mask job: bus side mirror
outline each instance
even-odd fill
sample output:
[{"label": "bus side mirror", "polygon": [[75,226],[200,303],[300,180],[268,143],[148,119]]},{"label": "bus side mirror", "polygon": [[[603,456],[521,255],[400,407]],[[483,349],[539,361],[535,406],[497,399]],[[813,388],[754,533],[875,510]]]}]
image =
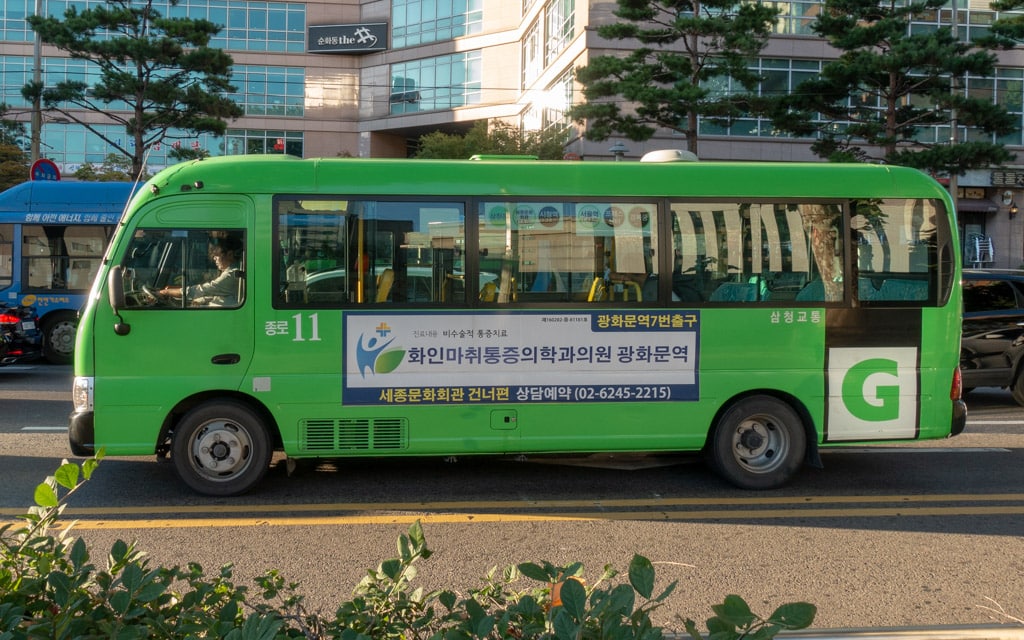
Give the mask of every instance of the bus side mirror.
[{"label": "bus side mirror", "polygon": [[107,285],[108,300],[116,320],[114,327],[114,333],[120,336],[128,335],[131,329],[130,324],[124,323],[119,313],[119,309],[125,306],[125,298],[123,284],[123,272],[121,266],[113,266],[108,274]]}]

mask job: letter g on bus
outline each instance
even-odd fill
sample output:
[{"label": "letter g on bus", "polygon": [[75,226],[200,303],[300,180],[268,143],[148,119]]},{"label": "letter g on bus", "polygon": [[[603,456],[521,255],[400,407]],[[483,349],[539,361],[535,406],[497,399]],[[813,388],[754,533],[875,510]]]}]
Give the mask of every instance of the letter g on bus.
[{"label": "letter g on bus", "polygon": [[848,369],[842,381],[842,396],[844,404],[851,415],[864,421],[877,422],[899,419],[900,391],[897,361],[883,358],[873,358],[859,362]]}]

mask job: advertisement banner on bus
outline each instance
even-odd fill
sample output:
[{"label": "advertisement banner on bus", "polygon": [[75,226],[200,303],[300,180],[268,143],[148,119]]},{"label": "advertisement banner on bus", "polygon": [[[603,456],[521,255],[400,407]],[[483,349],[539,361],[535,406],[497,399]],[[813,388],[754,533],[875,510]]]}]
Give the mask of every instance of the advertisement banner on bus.
[{"label": "advertisement banner on bus", "polygon": [[605,310],[565,314],[548,312],[395,314],[385,312],[349,313],[344,316],[344,348],[343,403],[365,405],[498,403],[521,402],[698,401],[699,312],[692,310],[609,311]]}]

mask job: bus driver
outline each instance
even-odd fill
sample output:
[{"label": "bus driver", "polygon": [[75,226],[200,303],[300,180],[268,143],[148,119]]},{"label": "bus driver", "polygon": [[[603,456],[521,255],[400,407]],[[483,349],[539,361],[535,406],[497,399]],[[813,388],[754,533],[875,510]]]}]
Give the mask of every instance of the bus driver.
[{"label": "bus driver", "polygon": [[[218,275],[211,280],[200,284],[186,286],[183,293],[191,306],[230,307],[238,306],[238,296],[241,275],[238,268],[243,246],[238,238],[228,236],[211,239],[210,256],[218,270]],[[178,285],[169,285],[160,290],[160,295],[180,299],[182,295],[182,287]]]}]

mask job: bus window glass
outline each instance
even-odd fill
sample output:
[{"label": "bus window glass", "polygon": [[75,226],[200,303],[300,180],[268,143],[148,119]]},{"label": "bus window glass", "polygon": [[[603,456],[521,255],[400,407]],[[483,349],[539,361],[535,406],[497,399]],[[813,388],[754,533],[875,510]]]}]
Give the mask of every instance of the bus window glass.
[{"label": "bus window glass", "polygon": [[22,231],[22,266],[26,288],[36,290],[60,290],[83,291],[88,290],[99,267],[108,240],[113,232],[113,226],[89,225],[24,225]]},{"label": "bus window glass", "polygon": [[[479,211],[481,282],[480,302],[499,304],[516,301],[571,302],[656,301],[658,296],[656,248],[656,206],[649,202],[594,203],[590,202],[483,202]],[[494,281],[485,282],[485,274],[495,274]]]},{"label": "bus window glass", "polygon": [[0,289],[11,285],[13,277],[13,243],[14,225],[10,224],[0,224]]},{"label": "bus window glass", "polygon": [[277,302],[283,306],[345,306],[353,304],[460,304],[465,301],[464,266],[464,207],[461,203],[366,200],[349,200],[338,196],[313,198],[280,196],[275,199],[278,241],[275,259],[279,275],[279,294]]},{"label": "bus window glass", "polygon": [[211,230],[205,229],[139,229],[134,235],[123,265],[124,277],[125,308],[154,309],[237,308],[243,305],[245,295],[245,250],[244,231],[240,229]]},{"label": "bus window glass", "polygon": [[833,204],[689,202],[672,204],[673,300],[688,303],[704,301],[735,303],[789,300],[815,302],[843,300],[843,267],[842,244],[838,229],[841,219],[841,209]]},{"label": "bus window glass", "polygon": [[936,249],[936,225],[937,203],[929,200],[886,199],[854,201],[854,215],[851,221],[857,252],[857,295],[862,302],[917,303],[934,302],[937,286],[933,280],[938,274],[929,266],[937,264]]}]

